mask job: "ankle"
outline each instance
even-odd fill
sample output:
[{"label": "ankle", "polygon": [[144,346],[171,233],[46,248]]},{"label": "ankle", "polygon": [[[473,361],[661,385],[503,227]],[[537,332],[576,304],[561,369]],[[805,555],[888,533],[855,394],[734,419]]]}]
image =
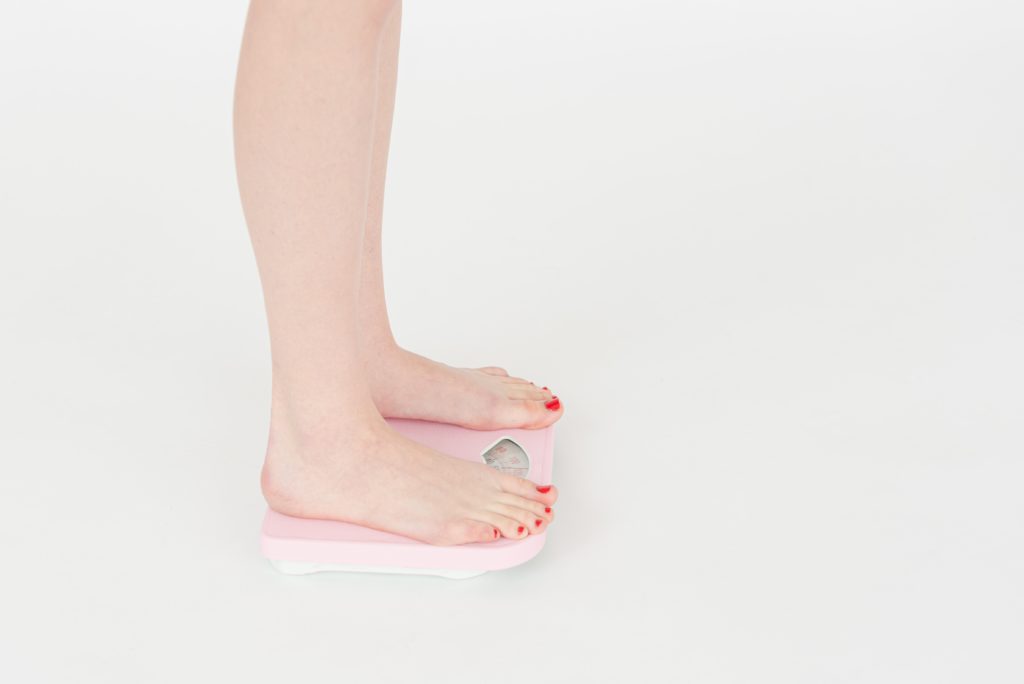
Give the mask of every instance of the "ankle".
[{"label": "ankle", "polygon": [[275,396],[272,402],[268,449],[268,456],[287,456],[305,458],[329,457],[342,449],[350,448],[355,444],[370,438],[386,425],[370,399],[348,402],[307,403],[282,400]]},{"label": "ankle", "polygon": [[365,333],[362,337],[360,344],[362,360],[371,368],[382,360],[392,359],[396,356],[407,352],[399,345],[389,330]]},{"label": "ankle", "polygon": [[[272,417],[267,449],[261,473],[261,490],[269,506],[280,513],[301,517],[323,517],[324,512],[311,504],[328,497],[345,497],[348,501],[350,521],[358,521],[366,513],[355,492],[348,488],[358,480],[358,474],[365,466],[367,457],[379,451],[387,436],[387,425],[379,413],[359,411],[341,412],[327,420],[312,420],[300,412],[279,410]],[[311,486],[310,473],[332,473],[332,479]]]}]

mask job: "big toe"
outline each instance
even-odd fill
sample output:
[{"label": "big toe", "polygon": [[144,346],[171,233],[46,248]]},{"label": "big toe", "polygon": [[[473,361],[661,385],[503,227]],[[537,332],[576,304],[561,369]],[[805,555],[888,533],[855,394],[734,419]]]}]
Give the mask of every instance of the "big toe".
[{"label": "big toe", "polygon": [[561,418],[564,413],[564,409],[559,398],[555,396],[547,397],[542,396],[537,398],[523,399],[513,399],[508,402],[508,409],[511,414],[512,422],[526,429],[538,429],[548,427]]}]

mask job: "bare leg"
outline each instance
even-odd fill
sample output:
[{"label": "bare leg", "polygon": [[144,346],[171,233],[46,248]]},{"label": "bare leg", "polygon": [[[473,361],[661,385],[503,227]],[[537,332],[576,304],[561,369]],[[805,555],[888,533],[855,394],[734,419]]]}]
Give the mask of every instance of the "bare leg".
[{"label": "bare leg", "polygon": [[555,422],[564,413],[560,401],[549,390],[535,386],[522,378],[512,377],[502,368],[490,367],[475,369],[457,368],[436,362],[401,348],[395,341],[388,318],[383,281],[381,239],[386,169],[397,78],[401,11],[400,6],[384,26],[380,53],[375,124],[359,300],[361,341],[373,399],[378,409],[386,416],[423,419],[452,423],[476,429],[496,429],[506,427],[540,428]]},{"label": "bare leg", "polygon": [[547,527],[557,491],[541,492],[530,482],[426,449],[390,430],[375,407],[360,351],[358,297],[374,135],[376,108],[381,37],[397,6],[395,0],[252,0],[247,21],[238,74],[235,111],[236,160],[242,201],[260,272],[270,330],[273,370],[271,431],[262,480],[264,494],[272,508],[289,515],[350,521],[441,545],[489,540],[498,534],[518,538]]}]

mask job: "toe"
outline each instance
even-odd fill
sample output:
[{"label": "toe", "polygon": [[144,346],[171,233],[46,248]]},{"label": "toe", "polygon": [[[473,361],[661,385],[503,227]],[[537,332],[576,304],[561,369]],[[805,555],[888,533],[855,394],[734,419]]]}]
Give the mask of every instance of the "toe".
[{"label": "toe", "polygon": [[547,507],[553,506],[558,497],[558,490],[554,485],[550,484],[539,485],[527,479],[510,475],[503,475],[502,486],[503,491],[523,498],[542,503]]},{"label": "toe", "polygon": [[478,520],[466,520],[453,524],[449,531],[450,544],[461,544],[479,542],[489,542],[495,540],[500,534],[498,530],[494,525]]},{"label": "toe", "polygon": [[481,520],[500,531],[501,536],[511,539],[521,539],[526,537],[530,533],[527,524],[515,518],[507,516],[493,510],[489,510],[479,516]]},{"label": "toe", "polygon": [[515,424],[525,429],[538,429],[547,427],[561,418],[565,410],[557,396],[549,398],[539,397],[535,399],[530,398],[514,399],[509,400],[509,410],[515,413]]},{"label": "toe", "polygon": [[500,376],[509,376],[508,372],[504,369],[500,367],[492,366],[487,366],[476,369],[489,375]]},{"label": "toe", "polygon": [[506,390],[508,398],[513,399],[525,399],[537,401],[546,401],[550,398],[545,392],[531,385],[512,384],[508,384]]},{"label": "toe", "polygon": [[534,518],[533,525],[530,529],[532,534],[540,534],[544,533],[554,520],[554,512],[552,508],[548,507],[548,513],[545,515],[539,515]]},{"label": "toe", "polygon": [[550,398],[546,398],[543,404],[544,408],[550,412],[559,414],[563,411],[559,397],[553,394]]},{"label": "toe", "polygon": [[519,508],[524,509],[531,518],[541,518],[548,522],[552,519],[553,511],[552,507],[544,502],[531,499],[524,498],[514,494],[506,493],[502,493],[498,499],[498,503]]},{"label": "toe", "polygon": [[517,521],[523,526],[532,534],[538,533],[544,529],[548,521],[545,517],[541,517],[527,509],[518,506],[501,503],[496,503],[491,507],[494,512]]}]

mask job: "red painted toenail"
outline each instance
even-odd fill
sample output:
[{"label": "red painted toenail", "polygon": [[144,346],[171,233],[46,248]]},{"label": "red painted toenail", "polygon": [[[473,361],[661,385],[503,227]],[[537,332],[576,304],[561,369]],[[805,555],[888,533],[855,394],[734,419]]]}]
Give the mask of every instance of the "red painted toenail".
[{"label": "red painted toenail", "polygon": [[497,538],[499,533],[497,529],[494,529],[493,532],[493,537],[496,538]]},{"label": "red painted toenail", "polygon": [[547,388],[546,386],[541,388],[544,390],[550,391],[548,387]]},{"label": "red painted toenail", "polygon": [[550,491],[552,485],[547,485],[543,486],[537,486],[536,488],[538,492],[542,493],[546,493]]},{"label": "red painted toenail", "polygon": [[550,513],[552,509],[549,507],[545,507],[545,509],[544,509],[546,513]]},{"label": "red painted toenail", "polygon": [[541,525],[542,521],[538,519],[539,520],[535,520],[535,526],[538,527]]},{"label": "red painted toenail", "polygon": [[557,396],[552,398],[552,399],[545,403],[545,407],[549,410],[555,411],[560,408],[560,402]]},{"label": "red painted toenail", "polygon": [[517,532],[519,533],[517,534],[521,534],[525,531],[525,527],[523,526],[519,526]]}]

